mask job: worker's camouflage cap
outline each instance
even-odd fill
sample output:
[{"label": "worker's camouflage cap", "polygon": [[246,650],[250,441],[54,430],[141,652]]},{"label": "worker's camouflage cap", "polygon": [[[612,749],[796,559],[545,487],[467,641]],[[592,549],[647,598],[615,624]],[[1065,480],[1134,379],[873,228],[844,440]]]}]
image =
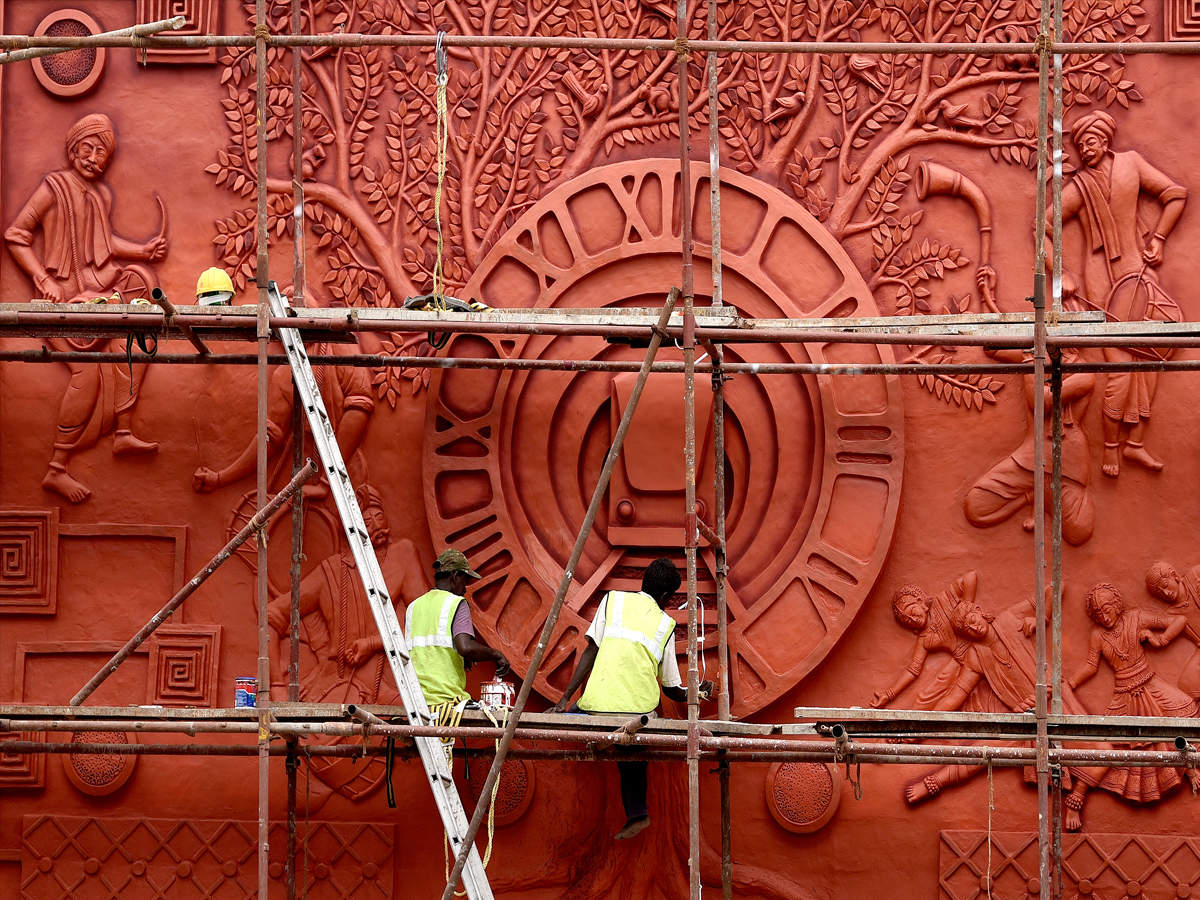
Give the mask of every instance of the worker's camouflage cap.
[{"label": "worker's camouflage cap", "polygon": [[467,558],[459,549],[447,549],[438,556],[434,565],[434,574],[441,574],[462,573],[473,579],[482,578],[479,573],[470,568]]}]

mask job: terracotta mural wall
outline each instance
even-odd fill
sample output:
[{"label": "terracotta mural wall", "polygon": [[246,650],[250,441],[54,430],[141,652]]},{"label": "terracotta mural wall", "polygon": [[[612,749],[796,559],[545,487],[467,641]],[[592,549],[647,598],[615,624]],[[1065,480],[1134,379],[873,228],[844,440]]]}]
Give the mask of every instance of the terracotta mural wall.
[{"label": "terracotta mural wall", "polygon": [[[799,705],[1018,711],[1032,692],[1032,383],[1019,376],[810,377],[739,375],[727,385],[732,708],[738,717],[786,723]],[[725,302],[749,317],[1026,312],[1032,290],[1036,71],[1027,57],[726,57],[720,68]],[[238,367],[0,364],[0,701],[60,704],[253,513],[254,370]],[[583,308],[656,306],[679,277],[679,178],[696,190],[697,294],[712,296],[703,60],[692,59],[693,167],[679,173],[673,56],[461,49],[451,52],[445,265],[451,292],[499,307]],[[255,302],[253,52],[106,49],[6,66],[0,74],[0,299],[138,297],[157,284],[177,303],[190,302],[198,272],[215,264],[232,273],[239,303]],[[398,607],[421,592],[436,552],[457,545],[483,574],[472,595],[476,626],[523,672],[632,382],[602,373],[345,368],[322,372],[322,389],[347,447]],[[1192,375],[1070,375],[1064,384],[1065,704],[1069,712],[1194,716],[1200,691],[1200,557],[1195,548],[1200,455]],[[1036,890],[1036,793],[1017,770],[972,771],[786,764],[734,767],[734,894],[746,898],[987,897],[989,818],[994,898],[1025,898]],[[0,897],[251,897],[254,887],[255,772],[250,760],[79,755],[0,758]],[[1200,318],[1197,262],[1195,60],[1133,56],[1066,60],[1065,304],[1123,320]],[[428,289],[434,265],[434,64],[426,50],[307,51],[303,116],[308,305],[390,307]],[[685,890],[684,768],[651,765],[652,827],[634,842],[610,842],[622,819],[612,766],[539,762],[505,766],[490,874],[499,895],[526,898],[679,897]],[[397,769],[397,810],[384,802],[382,762],[338,760],[302,768],[300,808],[310,834],[301,872],[314,897],[425,897],[443,884],[441,839],[419,769]],[[603,590],[636,586],[645,563],[666,551],[682,561],[682,378],[652,376],[537,685],[539,709],[558,698]],[[1200,891],[1200,815],[1186,770],[1070,770],[1064,871],[1069,896],[1174,898]],[[230,706],[235,678],[255,671],[254,556],[235,557],[93,697],[95,705]],[[720,6],[725,38],[1032,41],[1038,9],[1026,0],[886,4],[872,0],[759,0]],[[670,36],[674,4],[655,2],[316,0],[304,5],[306,30]],[[374,627],[351,576],[333,505],[318,486],[306,509],[302,698],[330,702],[393,702],[395,691],[380,655],[354,651]],[[246,9],[216,0],[98,2],[68,8],[24,1],[0,4],[4,33],[88,34],[183,11],[195,33],[249,31]],[[1065,6],[1069,35],[1080,40],[1177,40],[1200,35],[1196,11],[1184,1],[1074,0]],[[588,338],[458,336],[437,352],[422,333],[361,336],[360,350],[390,354],[639,360],[641,351]],[[268,51],[271,275],[292,285],[291,57]],[[756,362],[986,361],[981,348],[732,345],[726,358]],[[290,382],[277,370],[270,392],[272,491],[290,474]],[[271,527],[272,626],[285,630],[288,518]],[[705,883],[719,892],[717,779],[702,784]],[[714,559],[701,553],[708,675],[715,672]],[[711,439],[700,442],[701,502],[711,509]],[[274,884],[282,897],[283,838],[272,843]],[[283,818],[283,762],[272,781],[272,807]],[[272,30],[288,30],[289,6],[273,5]],[[54,347],[126,348],[63,337]],[[705,384],[699,385],[699,426],[710,426]],[[463,778],[467,799],[483,780],[478,766]]]}]

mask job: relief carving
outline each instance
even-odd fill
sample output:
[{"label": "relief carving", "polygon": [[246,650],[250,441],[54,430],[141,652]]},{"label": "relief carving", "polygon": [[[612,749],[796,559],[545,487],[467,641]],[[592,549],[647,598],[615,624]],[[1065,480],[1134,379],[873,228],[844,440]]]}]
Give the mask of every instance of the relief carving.
[{"label": "relief carving", "polygon": [[[842,379],[738,377],[726,387],[728,438],[727,475],[729,556],[741,560],[727,579],[734,715],[745,716],[779,696],[820,663],[857,616],[885,557],[898,509],[903,465],[900,385],[892,378],[875,375]],[[435,544],[462,546],[484,577],[474,588],[475,623],[485,638],[516,661],[527,658],[566,559],[630,382],[598,373],[436,371],[430,381],[422,468],[426,512]],[[494,248],[467,286],[467,296],[499,296],[514,307],[557,309],[658,305],[678,276],[678,161],[656,158],[600,167],[552,191],[522,217],[508,238]],[[663,451],[680,428],[678,379],[654,374],[647,383],[648,408],[638,409],[604,508],[585,550],[536,687],[547,695],[562,691],[597,598],[607,589],[635,589],[646,560],[679,543],[681,457]],[[752,316],[876,315],[874,300],[854,265],[820,223],[781,193],[734,171],[722,173],[723,205],[744,211],[723,230],[726,303]],[[572,358],[582,351],[606,359],[637,359],[640,351],[540,336],[499,339],[457,334],[447,348],[448,355]],[[891,351],[836,344],[778,346],[767,351],[769,359],[839,363],[882,362]],[[714,556],[700,552],[699,587],[707,625],[706,666],[714,667]],[[707,291],[706,251],[708,208],[697,203],[697,290]],[[687,173],[697,197],[708,196],[707,167],[696,164]],[[697,471],[712,473],[708,435],[697,441]],[[663,358],[678,358],[678,350],[663,348]],[[708,510],[712,494],[698,488]]]},{"label": "relief carving", "polygon": [[[933,598],[915,584],[900,588],[893,597],[893,611],[898,624],[918,635],[910,664],[891,685],[874,692],[871,706],[886,706],[921,676],[931,651],[950,655],[940,670],[922,685],[916,698],[901,705],[907,708],[995,713],[1022,712],[1034,706],[1036,668],[1031,638],[1035,629],[1033,602],[1024,600],[994,615],[986,613],[976,600],[978,576],[971,571]],[[1117,587],[1099,583],[1086,596],[1086,609],[1095,626],[1090,633],[1088,659],[1063,682],[1063,711],[1071,716],[1092,713],[1076,696],[1075,689],[1096,674],[1101,659],[1108,661],[1117,676],[1112,699],[1104,714],[1189,717],[1197,714],[1197,699],[1155,673],[1141,644],[1164,647],[1190,626],[1187,617],[1176,612],[1158,616],[1146,610],[1126,609]],[[1082,826],[1082,811],[1088,790],[1099,787],[1133,803],[1154,803],[1183,782],[1183,770],[1170,768],[1075,766],[1064,771],[1064,828],[1077,832]],[[946,764],[909,783],[905,791],[907,802],[916,805],[984,772],[981,766]],[[1193,588],[1161,562],[1146,575],[1152,590],[1179,597]],[[1184,670],[1192,673],[1200,664],[1199,650]],[[1090,743],[1093,749],[1112,749],[1110,744]]]},{"label": "relief carving", "polygon": [[[1164,648],[1188,627],[1187,617],[1173,612],[1162,616],[1145,609],[1126,607],[1120,591],[1115,585],[1103,583],[1094,586],[1085,597],[1086,612],[1094,624],[1090,632],[1086,659],[1070,676],[1066,683],[1074,690],[1096,675],[1102,659],[1108,663],[1114,674],[1113,693],[1104,714],[1111,716],[1152,716],[1189,717],[1197,715],[1197,699],[1176,685],[1170,683],[1155,671],[1142,645]],[[1155,802],[1182,782],[1184,770],[1168,768],[1113,767],[1105,771],[1099,786],[1133,802]],[[1081,826],[1079,814],[1088,785],[1080,782],[1064,800],[1064,826],[1077,831]],[[1200,788],[1200,775],[1191,769],[1187,773],[1194,788]],[[1170,744],[1149,744],[1152,749],[1170,750]]]},{"label": "relief carving", "polygon": [[[352,482],[361,485],[367,478],[366,458],[360,448],[375,409],[375,395],[369,370],[354,366],[314,367],[315,377]],[[277,488],[286,483],[291,472],[293,386],[290,368],[278,367],[271,372],[267,396],[269,483]],[[217,469],[202,464],[192,475],[192,488],[199,493],[211,493],[221,487],[234,484],[254,474],[256,461],[256,439],[252,434],[235,459]],[[346,355],[360,352],[357,344],[315,342],[308,345],[309,355]],[[327,484],[322,480],[319,485],[306,488],[306,496],[316,498],[328,495]],[[241,507],[249,503],[251,516],[253,512],[254,494],[253,490],[242,500]]]},{"label": "relief carving", "polygon": [[[1081,289],[1077,292],[1083,306],[1103,310],[1110,321],[1180,320],[1184,317],[1178,304],[1161,286],[1155,270],[1163,262],[1165,243],[1183,211],[1188,190],[1151,165],[1137,151],[1112,151],[1111,144],[1117,126],[1112,116],[1098,109],[1074,120],[1070,134],[1084,166],[1065,183],[1062,196],[1063,223],[1078,219],[1084,237],[1080,259]],[[1122,458],[1156,472],[1162,470],[1163,464],[1145,448],[1145,434],[1158,381],[1155,371],[1108,374],[1103,398],[1104,453],[1101,470],[1107,476],[1118,477]],[[1145,231],[1138,217],[1139,199],[1153,197],[1162,206],[1155,224]],[[1161,357],[1153,352],[1106,348],[1103,357],[1112,362]],[[1064,271],[1064,294],[1070,280]]]},{"label": "relief carving", "polygon": [[0,614],[39,614],[54,615],[57,609],[58,591],[58,561],[59,511],[55,509],[38,510],[0,509]]},{"label": "relief carving", "polygon": [[[325,559],[302,579],[300,603],[302,645],[308,650],[301,662],[300,698],[307,702],[400,705],[392,674],[386,664],[382,642],[350,549],[343,544],[341,551]],[[367,484],[356,490],[366,525],[393,602],[401,604],[398,615],[403,616],[403,601],[415,598],[426,590],[425,571],[410,540],[393,540],[381,496]],[[308,760],[312,771],[327,788],[359,800],[378,787],[384,775],[384,762],[379,756],[365,760],[319,757]],[[268,606],[268,624],[279,638],[278,651],[271,656],[272,696],[286,700],[286,670],[291,592],[277,595]],[[329,796],[316,785],[314,799],[320,804]],[[361,740],[334,738],[329,743],[355,742]]]},{"label": "relief carving", "polygon": [[[67,900],[95,896],[162,897],[219,897],[234,900],[252,900],[258,896],[254,877],[246,875],[246,859],[253,860],[257,843],[255,822],[224,819],[179,819],[109,816],[25,815],[21,821],[21,896],[46,900]],[[393,896],[394,826],[348,822],[307,822],[301,825],[305,865],[300,884],[304,893],[334,900],[369,897],[385,900]],[[282,896],[286,825],[273,822],[269,831],[271,881]]]},{"label": "relief carving", "polygon": [[[158,235],[143,244],[118,236],[112,228],[113,193],[102,177],[117,144],[113,123],[102,113],[82,117],[68,130],[65,143],[69,167],[48,173],[3,234],[11,255],[32,280],[36,293],[56,303],[85,302],[117,292],[126,297],[147,296],[157,279],[145,264],[163,259],[167,250],[165,215]],[[87,500],[92,492],[67,471],[71,456],[94,445],[102,435],[113,433],[113,455],[153,453],[158,445],[135,436],[131,421],[146,367],[128,368],[117,364],[67,363],[71,378],[60,404],[52,456],[41,486],[75,504]],[[47,338],[45,343],[55,350],[118,350],[116,339]],[[41,247],[34,248],[39,232]]]},{"label": "relief carving", "polygon": [[[1095,524],[1095,508],[1089,484],[1091,467],[1089,445],[1081,426],[1095,388],[1096,375],[1074,372],[1064,377],[1062,388],[1062,532],[1064,540],[1076,547],[1085,543],[1092,537]],[[964,504],[967,520],[979,528],[996,525],[1030,508],[1021,525],[1026,532],[1034,531],[1036,510],[1032,510],[1034,479],[1035,440],[1033,415],[1036,388],[1033,376],[1027,375],[1022,378],[1027,417],[1026,434],[1018,447],[991,467],[968,491]],[[1051,460],[1053,443],[1051,390],[1047,383],[1044,387],[1044,459]],[[1018,350],[987,350],[988,355],[1001,362],[1026,362],[1030,356]],[[1048,464],[1046,469],[1045,512],[1052,512],[1051,472]],[[1063,361],[1074,361],[1076,353],[1069,349],[1063,352]]]},{"label": "relief carving", "polygon": [[[1200,841],[1192,834],[1158,834],[1132,829],[1118,833],[1092,833],[1064,836],[1062,846],[1063,897],[1069,900],[1178,900],[1195,896],[1200,887]],[[991,894],[997,900],[1036,897],[1039,885],[1037,832],[992,831],[990,839],[987,831],[943,830],[938,838],[937,900],[979,900]]]}]

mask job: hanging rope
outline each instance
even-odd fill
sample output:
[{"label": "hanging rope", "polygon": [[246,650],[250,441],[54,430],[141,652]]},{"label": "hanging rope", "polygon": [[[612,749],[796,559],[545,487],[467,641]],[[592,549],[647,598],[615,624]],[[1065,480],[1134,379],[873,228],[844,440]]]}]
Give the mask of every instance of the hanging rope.
[{"label": "hanging rope", "polygon": [[[430,711],[439,726],[454,727],[458,725],[468,699],[457,702],[450,701],[430,707]],[[495,807],[501,779],[498,777],[494,783],[489,803],[487,823],[487,844],[482,860],[484,871],[490,863],[494,842],[494,829]],[[509,707],[492,707],[485,702],[478,705],[495,727],[502,729],[506,726]],[[444,833],[444,864],[446,881],[450,879],[451,861],[449,839]],[[452,764],[452,754],[455,738],[440,739],[448,761]],[[455,892],[454,896],[460,897],[466,896],[466,889]],[[499,739],[495,748],[499,751]]]},{"label": "hanging rope", "polygon": [[443,231],[441,211],[448,144],[447,87],[448,79],[447,56],[444,44],[445,31],[438,31],[435,44],[436,84],[436,117],[435,140],[436,166],[436,185],[434,211],[437,239],[436,254],[433,272],[433,297],[435,308],[445,310],[445,290],[443,274]]}]

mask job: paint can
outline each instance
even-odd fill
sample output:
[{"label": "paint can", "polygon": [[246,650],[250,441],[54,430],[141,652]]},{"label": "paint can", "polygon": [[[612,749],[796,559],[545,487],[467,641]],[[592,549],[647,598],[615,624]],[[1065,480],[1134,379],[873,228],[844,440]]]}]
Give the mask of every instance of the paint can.
[{"label": "paint can", "polygon": [[258,688],[258,679],[254,677],[236,677],[235,682],[235,708],[252,708],[256,706],[256,696]]},{"label": "paint can", "polygon": [[511,709],[515,699],[515,690],[512,684],[502,678],[497,678],[481,684],[480,697],[481,703],[494,709]]}]

